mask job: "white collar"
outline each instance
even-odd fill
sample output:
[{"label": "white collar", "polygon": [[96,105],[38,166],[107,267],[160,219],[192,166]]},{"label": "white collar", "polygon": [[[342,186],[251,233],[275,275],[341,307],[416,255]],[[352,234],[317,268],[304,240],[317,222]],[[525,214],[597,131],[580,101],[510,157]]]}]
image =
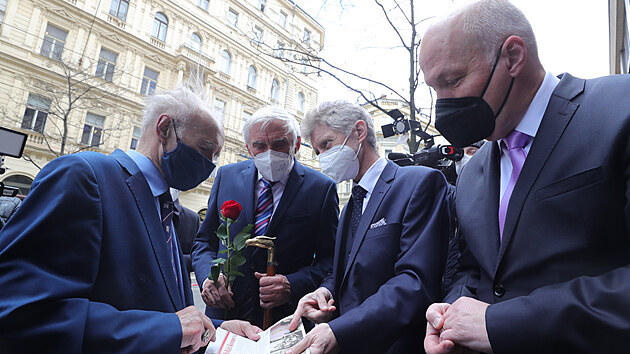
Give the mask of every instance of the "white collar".
[{"label": "white collar", "polygon": [[535,137],[542,121],[545,112],[553,92],[560,80],[549,72],[547,72],[542,83],[537,92],[534,98],[530,104],[525,114],[514,130],[527,134],[532,137]]},{"label": "white collar", "polygon": [[381,156],[376,162],[374,162],[362,177],[358,184],[368,192],[370,195],[374,189],[377,182],[382,172],[387,164],[387,161]]}]

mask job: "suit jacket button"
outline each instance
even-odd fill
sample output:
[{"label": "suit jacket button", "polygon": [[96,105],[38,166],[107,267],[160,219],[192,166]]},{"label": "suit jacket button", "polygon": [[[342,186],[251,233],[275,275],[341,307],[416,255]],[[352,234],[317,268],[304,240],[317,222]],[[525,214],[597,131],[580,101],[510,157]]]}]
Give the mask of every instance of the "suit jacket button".
[{"label": "suit jacket button", "polygon": [[503,285],[502,284],[498,284],[494,286],[493,291],[494,295],[497,297],[503,297],[505,293],[505,289]]}]

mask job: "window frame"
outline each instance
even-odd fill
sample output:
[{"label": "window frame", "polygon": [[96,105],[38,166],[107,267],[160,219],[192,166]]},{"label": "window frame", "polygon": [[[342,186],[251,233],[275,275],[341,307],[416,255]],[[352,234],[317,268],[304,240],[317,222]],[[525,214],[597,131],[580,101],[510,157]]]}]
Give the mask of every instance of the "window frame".
[{"label": "window frame", "polygon": [[279,93],[279,82],[278,80],[274,78],[272,81],[271,90],[270,95],[272,100],[274,100],[277,102],[280,100],[278,99]]},{"label": "window frame", "polygon": [[[63,53],[69,32],[64,30],[49,23],[48,23],[44,34],[44,38],[40,50],[40,54],[44,56],[54,60],[61,61]],[[64,33],[64,38],[55,37],[53,34],[54,30]]]},{"label": "window frame", "polygon": [[[190,48],[194,51],[198,53],[201,53],[203,42],[203,41],[200,35],[196,32],[192,32],[191,37]],[[197,42],[193,39],[197,38],[198,40],[198,42]],[[198,45],[198,47],[196,50],[195,45]]]},{"label": "window frame", "polygon": [[[81,138],[81,144],[84,145],[94,147],[98,147],[103,144],[104,132],[105,121],[106,117],[91,112],[87,112]],[[90,115],[96,119],[101,119],[101,126],[98,126],[96,123],[88,122]],[[98,142],[94,145],[94,138],[96,135],[98,138]],[[83,140],[85,140],[86,134],[87,129],[88,135],[87,142]]]},{"label": "window frame", "polygon": [[[113,77],[117,60],[119,54],[115,52],[109,50],[103,47],[101,47],[97,64],[95,75],[96,77],[100,77],[109,82],[113,82]],[[114,62],[109,58],[103,57],[103,53],[104,51],[115,56]]]},{"label": "window frame", "polygon": [[305,95],[300,90],[297,95],[298,106],[297,108],[298,112],[304,113],[305,97]]},{"label": "window frame", "polygon": [[247,87],[254,89],[255,89],[256,85],[257,77],[257,71],[254,65],[250,65],[248,69]]},{"label": "window frame", "polygon": [[[110,7],[109,14],[123,21],[126,21],[126,16],[127,18],[130,2],[130,0],[112,0],[110,4]],[[120,12],[121,6],[122,4],[126,4],[125,13],[124,11],[124,16],[121,16]],[[117,3],[116,9],[114,11],[114,3]]]},{"label": "window frame", "polygon": [[286,27],[288,20],[288,14],[281,10],[279,12],[279,17],[278,21],[282,28],[286,29]]},{"label": "window frame", "polygon": [[[206,11],[209,11],[209,0],[198,0],[197,5],[199,7]],[[202,6],[203,3],[206,6]]]},{"label": "window frame", "polygon": [[[238,24],[239,13],[234,10],[231,8],[228,9],[227,18],[227,22],[230,27],[237,28]],[[234,21],[232,24],[232,20]]]},{"label": "window frame", "polygon": [[[169,22],[168,18],[164,13],[160,12],[156,12],[154,19],[154,23],[152,33],[152,37],[157,39],[165,43],[168,30],[168,26]],[[158,18],[159,15],[165,19]]]},{"label": "window frame", "polygon": [[[33,94],[29,92],[29,96],[25,105],[25,110],[23,115],[21,124],[21,128],[29,130],[43,134],[49,113],[50,109],[51,100],[48,99],[39,95]],[[39,107],[35,104],[34,100],[38,100],[42,103],[44,103],[48,106],[47,108]],[[30,123],[26,124],[25,120],[30,109],[33,113],[30,118]],[[39,122],[41,116],[40,124],[37,123]],[[38,126],[40,127],[38,131]]]},{"label": "window frame", "polygon": [[[143,73],[142,81],[141,85],[140,94],[145,95],[150,95],[154,93],[157,88],[157,83],[159,79],[160,72],[156,71],[145,66]],[[151,77],[147,75],[147,69],[151,73],[156,73],[155,78]]]},{"label": "window frame", "polygon": [[223,50],[221,53],[221,64],[220,71],[225,74],[229,76],[230,76],[231,68],[231,55],[228,50]]}]

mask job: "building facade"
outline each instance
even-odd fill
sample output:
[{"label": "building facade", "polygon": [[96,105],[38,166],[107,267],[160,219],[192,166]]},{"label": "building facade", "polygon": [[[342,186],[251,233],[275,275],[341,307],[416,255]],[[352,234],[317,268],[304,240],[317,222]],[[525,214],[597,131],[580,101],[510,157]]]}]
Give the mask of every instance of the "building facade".
[{"label": "building facade", "polygon": [[[324,36],[324,28],[290,0],[187,0],[177,1],[153,0],[0,0],[0,126],[28,133],[28,139],[23,159],[5,158],[6,172],[0,178],[5,184],[19,187],[23,193],[28,193],[30,184],[40,168],[57,156],[84,150],[91,150],[108,153],[117,148],[124,150],[135,148],[141,132],[143,99],[156,91],[172,89],[195,73],[201,78],[204,93],[223,123],[227,137],[218,165],[240,161],[249,158],[241,133],[242,122],[263,105],[279,105],[301,120],[305,112],[317,103],[316,75],[308,74],[302,68],[279,60],[279,56],[292,55],[289,49],[314,52],[321,50]],[[181,194],[181,204],[204,214],[213,179],[212,177],[195,189]],[[315,160],[311,148],[305,144],[296,155],[301,163],[313,167]]]},{"label": "building facade", "polygon": [[626,74],[630,73],[630,0],[609,0],[609,44],[610,74]]}]

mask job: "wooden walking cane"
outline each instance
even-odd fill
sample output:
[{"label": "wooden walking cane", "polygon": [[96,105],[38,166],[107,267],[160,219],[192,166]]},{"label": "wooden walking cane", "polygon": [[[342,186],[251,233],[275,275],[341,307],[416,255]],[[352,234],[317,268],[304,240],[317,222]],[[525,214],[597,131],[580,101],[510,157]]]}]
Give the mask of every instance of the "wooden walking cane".
[{"label": "wooden walking cane", "polygon": [[[276,238],[262,235],[247,240],[245,244],[247,246],[253,246],[261,248],[264,248],[268,250],[267,263],[267,276],[275,276],[275,268],[276,264],[275,259],[275,247],[273,241]],[[271,309],[265,309],[264,312],[263,330],[265,330],[271,326]]]}]

